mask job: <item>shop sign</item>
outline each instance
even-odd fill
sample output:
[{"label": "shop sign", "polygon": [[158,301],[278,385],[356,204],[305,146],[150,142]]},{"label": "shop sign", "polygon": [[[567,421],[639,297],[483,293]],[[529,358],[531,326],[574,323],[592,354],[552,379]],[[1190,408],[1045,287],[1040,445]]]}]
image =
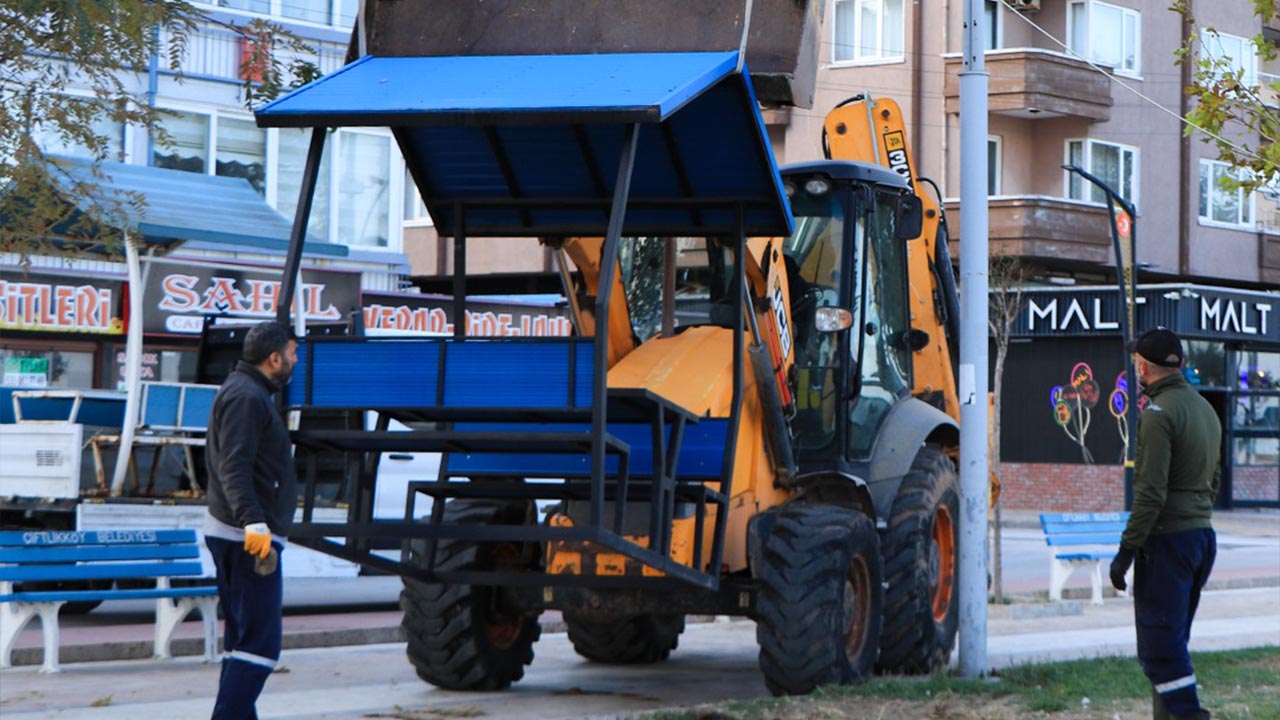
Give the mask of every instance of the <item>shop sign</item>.
[{"label": "shop sign", "polygon": [[[1136,322],[1138,332],[1161,324],[1186,338],[1213,340],[1235,340],[1280,343],[1280,295],[1218,289],[1192,285],[1139,286],[1137,297]],[[1123,309],[1116,289],[1093,288],[1023,292],[1022,307],[1013,329],[1013,336],[1070,336],[1115,335],[1120,334]]]},{"label": "shop sign", "polygon": [[[159,381],[162,377],[161,371],[162,361],[160,352],[153,350],[144,350],[141,354],[139,369],[139,380],[144,381]],[[125,348],[121,347],[115,351],[115,389],[119,391],[126,391],[127,354]]]},{"label": "shop sign", "polygon": [[[450,297],[365,293],[362,297],[363,320],[366,335],[446,336],[454,334],[453,301]],[[468,301],[465,313],[467,336],[529,337],[546,336],[570,336],[573,332],[573,327],[566,308],[541,305]]]},{"label": "shop sign", "polygon": [[8,387],[27,388],[44,388],[48,386],[48,369],[49,361],[47,357],[29,357],[25,358],[9,357],[3,360],[3,385]]},{"label": "shop sign", "polygon": [[[151,269],[145,297],[147,308],[144,321],[144,332],[151,334],[200,334],[206,316],[247,320],[264,320],[276,317],[276,302],[280,288],[281,269],[244,266],[206,267],[157,263]],[[304,269],[298,290],[304,306],[305,318],[308,322],[334,322],[343,320],[359,304],[359,274]]]},{"label": "shop sign", "polygon": [[42,332],[65,332],[119,335],[124,333],[124,323],[120,310],[123,283],[110,281],[84,279],[61,276],[21,275],[0,273],[0,329]]}]

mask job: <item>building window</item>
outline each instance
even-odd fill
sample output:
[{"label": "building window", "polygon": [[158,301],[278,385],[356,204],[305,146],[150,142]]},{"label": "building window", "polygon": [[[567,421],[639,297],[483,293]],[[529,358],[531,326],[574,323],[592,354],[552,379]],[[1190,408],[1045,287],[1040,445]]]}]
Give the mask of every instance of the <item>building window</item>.
[{"label": "building window", "polygon": [[[1068,140],[1067,147],[1067,163],[1078,166],[1101,179],[1123,198],[1135,206],[1138,202],[1137,148],[1133,147],[1090,139]],[[1101,189],[1074,173],[1067,172],[1067,196],[1072,199],[1100,203],[1107,203],[1107,197]]]},{"label": "building window", "polygon": [[[342,130],[327,135],[308,226],[308,233],[320,239],[354,247],[397,248],[398,240],[392,243],[391,217],[400,215],[401,185],[392,183],[392,137],[388,134]],[[291,219],[295,212],[311,131],[299,129],[281,129],[278,136],[277,209]]]},{"label": "building window", "polygon": [[[83,138],[71,137],[63,134],[55,123],[37,122],[32,125],[32,137],[35,142],[45,153],[86,158],[100,157],[99,153]],[[91,142],[99,143],[106,159],[119,161],[124,159],[124,142],[125,132],[124,122],[111,118],[109,109],[93,103],[92,115],[85,129],[97,139]],[[90,104],[90,101],[64,96],[58,99],[68,105],[84,106]],[[68,111],[68,117],[74,116]]]},{"label": "building window", "polygon": [[989,196],[999,195],[1001,191],[1001,183],[1002,141],[999,136],[989,136],[987,144],[988,158],[988,177],[987,192]]},{"label": "building window", "polygon": [[902,59],[904,40],[904,0],[834,0],[833,47],[833,62],[848,62]]},{"label": "building window", "polygon": [[1219,69],[1221,75],[1229,74],[1240,77],[1244,85],[1248,87],[1256,86],[1258,81],[1258,69],[1257,56],[1251,40],[1242,37],[1216,32],[1212,30],[1205,30],[1201,35],[1201,49],[1202,59],[1223,62]]},{"label": "building window", "polygon": [[222,116],[167,110],[161,124],[170,136],[167,141],[155,140],[152,155],[152,165],[156,167],[246,179],[259,195],[266,194],[266,131],[257,127],[253,121]]},{"label": "building window", "polygon": [[340,27],[348,29],[353,25],[357,10],[358,0],[205,0],[203,1],[223,8],[286,19]]},{"label": "building window", "polygon": [[390,149],[387,137],[355,132],[343,133],[340,145],[340,171],[336,184],[340,211],[338,219],[338,241],[349,246],[389,247]]},{"label": "building window", "polygon": [[406,167],[404,182],[404,190],[403,217],[404,221],[417,225],[429,226],[434,224],[414,180]]},{"label": "building window", "polygon": [[985,36],[985,49],[990,50],[1001,48],[1001,19],[1000,4],[998,0],[987,0],[984,4]]},{"label": "building window", "polygon": [[1200,163],[1200,187],[1199,218],[1203,221],[1239,226],[1252,227],[1252,195],[1244,193],[1243,189],[1228,190],[1222,184],[1225,180],[1233,176],[1240,180],[1241,171],[1232,169],[1228,164],[1217,161],[1202,159]]},{"label": "building window", "polygon": [[1134,10],[1091,0],[1072,0],[1069,6],[1068,26],[1069,44],[1074,53],[1093,62],[1111,67],[1119,74],[1137,76],[1141,69],[1141,14]]}]

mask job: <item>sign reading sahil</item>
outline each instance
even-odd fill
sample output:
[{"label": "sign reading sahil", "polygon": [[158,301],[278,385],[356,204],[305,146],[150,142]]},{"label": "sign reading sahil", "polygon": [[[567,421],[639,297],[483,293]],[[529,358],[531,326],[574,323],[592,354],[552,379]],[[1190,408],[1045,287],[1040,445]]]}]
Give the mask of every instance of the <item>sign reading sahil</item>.
[{"label": "sign reading sahil", "polygon": [[[145,298],[152,311],[145,313],[144,332],[161,334],[200,334],[205,315],[250,320],[274,319],[280,286],[280,270],[232,266],[221,268],[157,265],[152,268]],[[359,274],[304,270],[302,283],[298,286],[307,322],[332,322],[341,320],[359,304]]]},{"label": "sign reading sahil", "polygon": [[[1161,285],[1140,287],[1137,299],[1137,324],[1139,330],[1162,324],[1187,338],[1270,342],[1280,342],[1280,295],[1212,288],[1192,285]],[[1014,328],[1015,335],[1027,336],[1112,334],[1119,332],[1121,307],[1115,291],[1096,288],[1074,288],[1058,290],[1040,290],[1024,293],[1024,308]]]}]

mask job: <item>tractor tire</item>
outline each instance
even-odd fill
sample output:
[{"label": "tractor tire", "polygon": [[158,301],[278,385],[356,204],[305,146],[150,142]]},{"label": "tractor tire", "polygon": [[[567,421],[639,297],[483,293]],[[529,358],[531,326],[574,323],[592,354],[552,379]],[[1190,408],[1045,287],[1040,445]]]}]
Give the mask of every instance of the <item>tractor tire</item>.
[{"label": "tractor tire", "polygon": [[885,613],[881,637],[879,668],[881,672],[904,674],[924,674],[946,666],[956,639],[958,624],[958,533],[959,505],[956,469],[949,457],[935,446],[926,446],[920,450],[894,501],[888,528],[882,543],[886,582]]},{"label": "tractor tire", "polygon": [[685,628],[685,617],[680,614],[649,614],[605,620],[589,619],[567,611],[564,615],[568,637],[577,653],[591,662],[621,665],[653,664],[665,660],[678,645],[678,638]]},{"label": "tractor tire", "polygon": [[[407,655],[421,680],[449,690],[482,691],[505,689],[523,677],[524,667],[533,661],[533,645],[541,633],[537,612],[522,612],[510,605],[506,591],[501,587],[430,583],[405,576],[399,603],[404,613],[401,627],[407,642]],[[518,543],[482,543],[466,540],[439,540],[436,551],[436,569],[452,571],[522,570],[530,567],[529,548]],[[535,523],[532,503],[469,499],[448,501],[444,510],[444,523],[466,525],[519,525]],[[425,539],[410,543],[410,562],[426,567]]]},{"label": "tractor tire", "polygon": [[757,637],[760,648],[759,661],[767,687],[776,695],[808,693],[824,684],[850,684],[864,681],[873,671],[877,654],[881,619],[882,592],[879,538],[870,518],[852,509],[827,504],[783,508],[764,544],[757,607]]}]

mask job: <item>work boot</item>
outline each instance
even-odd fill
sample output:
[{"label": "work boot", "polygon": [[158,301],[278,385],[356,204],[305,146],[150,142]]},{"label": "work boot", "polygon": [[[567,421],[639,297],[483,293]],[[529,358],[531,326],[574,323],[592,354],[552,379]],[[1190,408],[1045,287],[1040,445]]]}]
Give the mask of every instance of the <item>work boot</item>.
[{"label": "work boot", "polygon": [[1153,720],[1172,720],[1172,716],[1168,711],[1165,706],[1162,699],[1153,686],[1152,691],[1152,713]]}]

